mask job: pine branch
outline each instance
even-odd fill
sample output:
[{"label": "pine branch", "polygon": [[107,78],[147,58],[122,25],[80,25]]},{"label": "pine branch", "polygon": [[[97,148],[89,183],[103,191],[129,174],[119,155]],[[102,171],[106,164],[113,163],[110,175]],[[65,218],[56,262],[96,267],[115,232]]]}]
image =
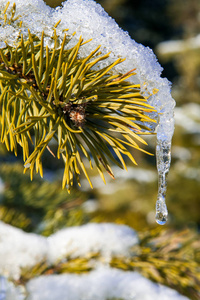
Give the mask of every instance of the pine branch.
[{"label": "pine branch", "polygon": [[[123,59],[118,59],[103,69],[95,68],[99,62],[108,59],[109,54],[102,55],[99,46],[85,58],[80,58],[78,54],[80,49],[85,43],[81,37],[76,45],[70,49],[66,48],[70,38],[66,34],[60,47],[57,47],[57,40],[56,29],[54,29],[54,48],[44,47],[44,31],[40,38],[29,32],[29,37],[25,40],[22,33],[18,40],[17,47],[6,45],[4,49],[0,49],[0,130],[1,142],[5,144],[8,150],[14,152],[17,156],[17,145],[22,146],[24,159],[25,173],[29,168],[31,180],[35,171],[43,177],[42,155],[46,149],[51,152],[49,144],[54,139],[57,144],[57,151],[56,155],[59,160],[62,156],[65,165],[62,185],[64,189],[66,185],[69,192],[74,183],[74,175],[77,182],[80,186],[80,173],[84,173],[92,188],[92,184],[85,165],[85,158],[89,160],[91,169],[94,163],[104,182],[104,168],[113,179],[114,177],[110,164],[113,162],[122,168],[126,168],[123,156],[128,156],[132,162],[136,163],[130,152],[129,147],[142,151],[140,144],[147,144],[140,135],[152,133],[146,125],[157,121],[149,117],[149,113],[156,110],[147,103],[147,98],[142,95],[139,84],[132,84],[127,80],[134,75],[135,69],[123,74],[114,74],[112,70],[114,66],[121,63]],[[13,5],[11,16],[5,18],[5,24],[10,24],[14,19],[16,7]],[[34,151],[30,153],[29,143],[34,145]],[[8,4],[4,11],[4,17],[8,8]]]}]

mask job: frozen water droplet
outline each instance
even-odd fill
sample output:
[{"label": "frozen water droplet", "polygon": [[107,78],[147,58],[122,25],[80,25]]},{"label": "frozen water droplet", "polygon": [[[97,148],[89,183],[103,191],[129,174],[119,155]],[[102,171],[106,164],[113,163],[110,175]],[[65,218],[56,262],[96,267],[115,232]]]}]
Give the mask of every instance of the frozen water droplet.
[{"label": "frozen water droplet", "polygon": [[165,203],[165,201],[163,198],[162,200],[158,199],[156,203],[156,218],[155,216],[156,221],[159,225],[163,225],[167,222],[167,218],[168,214],[167,207]]},{"label": "frozen water droplet", "polygon": [[166,221],[167,223],[167,218],[160,213],[158,213],[156,214],[156,218],[155,218],[157,223],[160,225],[165,225]]}]

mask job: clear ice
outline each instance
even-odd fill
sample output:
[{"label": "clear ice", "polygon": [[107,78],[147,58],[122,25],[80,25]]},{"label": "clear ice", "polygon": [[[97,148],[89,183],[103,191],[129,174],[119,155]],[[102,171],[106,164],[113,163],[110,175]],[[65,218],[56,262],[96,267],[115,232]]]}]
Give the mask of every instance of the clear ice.
[{"label": "clear ice", "polygon": [[165,201],[166,196],[167,180],[167,176],[169,171],[171,159],[171,144],[166,145],[166,144],[159,141],[158,140],[156,148],[157,158],[158,181],[158,195],[156,203],[156,221],[159,225],[163,225],[166,223],[168,215],[167,207]]},{"label": "clear ice", "polygon": [[[0,39],[0,48],[4,47],[4,43],[13,44],[21,32],[25,38],[28,34],[27,28],[39,37],[44,30],[46,43],[51,46],[52,30],[55,24],[60,20],[61,21],[55,30],[62,40],[67,28],[69,37],[76,33],[71,40],[67,47],[71,47],[77,43],[81,35],[84,40],[92,40],[81,48],[80,56],[84,57],[100,45],[102,45],[101,50],[103,54],[111,52],[108,60],[99,63],[99,67],[103,68],[107,64],[109,64],[119,57],[126,58],[124,62],[114,67],[116,71],[123,74],[132,69],[136,68],[137,74],[132,78],[134,83],[139,83],[147,95],[151,95],[148,100],[149,104],[153,106],[157,109],[157,115],[151,117],[158,117],[159,122],[156,129],[157,137],[157,144],[156,148],[158,177],[158,197],[156,205],[156,222],[163,225],[167,219],[167,208],[165,203],[167,180],[171,158],[171,141],[174,129],[174,118],[173,114],[175,102],[171,96],[170,84],[167,79],[161,77],[162,68],[158,62],[156,57],[151,49],[135,42],[130,37],[127,32],[124,32],[99,4],[92,0],[70,0],[63,2],[63,6],[52,9],[45,4],[43,0],[10,0],[10,5],[16,2],[16,13],[19,18],[16,22],[16,25],[22,19],[22,27],[18,28],[14,23],[8,26],[1,26]],[[8,1],[9,0],[0,0],[0,15]],[[157,93],[154,93],[156,88]]]}]

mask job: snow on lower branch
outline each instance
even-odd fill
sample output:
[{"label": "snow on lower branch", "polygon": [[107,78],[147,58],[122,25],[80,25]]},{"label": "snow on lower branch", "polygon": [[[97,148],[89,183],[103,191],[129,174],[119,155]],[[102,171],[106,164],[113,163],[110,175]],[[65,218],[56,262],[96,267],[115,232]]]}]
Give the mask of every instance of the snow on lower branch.
[{"label": "snow on lower branch", "polygon": [[[31,233],[26,233],[21,230],[6,224],[0,221],[0,274],[5,276],[0,276],[0,299],[13,300],[55,300],[59,299],[72,300],[106,300],[114,297],[126,300],[154,300],[162,298],[162,300],[186,300],[187,298],[180,295],[175,291],[171,289],[152,282],[135,272],[123,272],[125,271],[110,268],[107,263],[110,258],[114,255],[119,255],[128,256],[130,248],[138,243],[138,238],[136,232],[127,226],[107,223],[97,224],[93,223],[61,230],[47,238]],[[10,282],[5,277],[16,280],[20,277],[21,268],[30,267],[46,259],[50,263],[55,264],[61,259],[69,255],[76,257],[86,255],[90,252],[98,252],[102,255],[104,259],[101,264],[96,265],[96,269],[86,274],[77,275],[71,274],[41,276],[31,280],[23,287],[15,286]]]},{"label": "snow on lower branch", "polygon": [[91,252],[100,253],[108,263],[112,256],[113,255],[121,255],[128,256],[130,248],[138,243],[138,238],[136,232],[127,226],[105,223],[97,224],[93,223],[81,226],[67,228],[59,231],[47,238],[31,233],[26,233],[21,230],[0,222],[0,274],[16,279],[20,277],[21,268],[31,267],[40,262],[46,260],[49,264],[54,264],[63,258],[68,256],[75,257],[84,256]]},{"label": "snow on lower branch", "polygon": [[118,225],[114,224],[104,223],[98,224],[93,223],[78,227],[73,227],[66,229],[61,230],[56,233],[52,235],[48,238],[49,249],[48,254],[48,258],[51,263],[53,263],[59,258],[66,257],[66,254],[70,254],[72,257],[77,256],[83,256],[90,252],[96,253],[100,251],[104,258],[110,260],[112,255],[128,255],[130,247],[135,246],[138,242],[138,238],[136,232],[130,228],[124,225]]},{"label": "snow on lower branch", "polygon": [[15,286],[4,277],[0,276],[0,297],[4,295],[3,299],[10,300],[59,300],[63,299],[68,300],[106,300],[111,299],[134,300],[189,300],[188,298],[181,295],[174,290],[159,284],[154,283],[135,272],[124,271],[110,268],[103,266],[87,274],[83,274],[79,275],[75,274],[67,274],[43,276],[30,280],[23,289]]},{"label": "snow on lower branch", "polygon": [[125,272],[120,270],[103,267],[87,274],[81,275],[71,274],[44,276],[29,281],[26,287],[29,295],[27,300],[54,300],[58,299],[73,300],[105,300],[114,298],[126,300],[156,300],[160,299],[165,300],[184,300],[188,299],[177,292],[171,289],[152,282],[136,272]]},{"label": "snow on lower branch", "polygon": [[22,230],[0,222],[0,274],[10,277],[14,279],[18,279],[20,275],[20,269],[26,267],[31,267],[43,260],[47,253],[47,242],[45,238],[32,233],[26,233],[22,231]]}]

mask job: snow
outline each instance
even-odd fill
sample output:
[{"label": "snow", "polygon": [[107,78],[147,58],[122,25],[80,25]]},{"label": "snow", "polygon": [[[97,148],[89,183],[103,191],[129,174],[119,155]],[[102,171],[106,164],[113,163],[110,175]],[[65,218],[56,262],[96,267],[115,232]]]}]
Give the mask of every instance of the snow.
[{"label": "snow", "polygon": [[[52,12],[52,9],[48,6],[41,0],[20,0],[14,1],[16,0],[10,0],[10,5],[6,13],[9,16],[10,9],[15,2],[16,6],[16,12],[15,16],[19,18],[13,24],[4,26],[3,24],[4,20],[1,16],[1,13],[4,9],[8,1],[6,0],[0,0],[0,16],[1,22],[0,42],[6,42],[11,45],[14,45],[20,32],[24,34],[24,36],[28,36],[28,32],[27,29],[30,28],[31,32],[36,34],[41,35],[42,30],[47,31],[54,26],[51,23],[50,13]],[[15,26],[22,20],[23,22],[22,27]]]},{"label": "snow", "polygon": [[105,259],[109,260],[112,255],[128,255],[130,248],[138,243],[138,239],[137,235],[133,230],[128,227],[124,225],[118,225],[106,223],[97,224],[93,223],[78,227],[73,227],[66,229],[61,230],[56,233],[52,235],[48,238],[49,247],[48,258],[53,264],[58,258],[62,258],[67,255],[76,256],[82,256],[86,255],[91,252],[96,253],[100,252]]},{"label": "snow", "polygon": [[154,283],[144,277],[136,272],[124,271],[105,267],[101,267],[87,274],[76,275],[78,274],[67,274],[43,276],[30,280],[24,287],[20,286],[15,286],[4,277],[0,277],[0,300],[55,300],[59,299],[72,300],[106,300],[114,298],[125,300],[188,300],[188,298],[181,295],[176,291],[162,285]]},{"label": "snow", "polygon": [[43,260],[46,254],[47,244],[46,239],[42,237],[32,233],[26,233],[19,229],[3,223],[4,222],[0,222],[0,273],[13,278],[18,279],[20,275],[20,269],[27,266],[32,267],[37,263]]},{"label": "snow", "polygon": [[58,299],[73,300],[105,300],[114,298],[126,300],[156,300],[160,299],[165,300],[186,300],[187,298],[182,296],[175,291],[171,289],[158,284],[154,283],[135,272],[125,272],[120,270],[102,267],[87,274],[81,275],[70,274],[43,276],[30,280],[26,287],[29,294],[26,300],[54,300]]},{"label": "snow", "polygon": [[[105,223],[97,224],[93,223],[61,230],[47,238],[31,233],[26,233],[21,230],[0,222],[0,295],[0,300],[55,300],[59,299],[72,300],[106,300],[115,297],[125,300],[154,300],[162,298],[162,300],[182,300],[187,299],[171,289],[152,282],[135,272],[127,272],[120,270],[110,268],[108,263],[113,255],[118,255],[129,256],[130,252],[130,248],[138,243],[138,238],[136,232],[127,226]],[[56,264],[60,259],[70,255],[73,257],[78,256],[85,256],[92,252],[99,252],[103,259],[93,266],[94,270],[86,274],[67,274],[40,276],[31,280],[24,286],[15,286],[12,282],[8,281],[7,277],[17,280],[20,276],[20,268],[33,266],[41,261],[47,260],[47,262]]]},{"label": "snow", "polygon": [[[109,267],[108,263],[113,255],[118,255],[129,256],[130,252],[130,248],[138,243],[138,238],[136,232],[127,226],[107,223],[97,224],[93,223],[61,230],[47,238],[31,233],[26,233],[21,230],[0,222],[0,300],[54,300],[58,299],[73,300],[106,300],[113,297],[117,297],[124,300],[154,300],[162,298],[162,300],[181,300],[187,299],[171,289],[154,283],[135,272],[125,272],[121,270],[113,269]],[[69,255],[73,257],[80,256],[85,256],[92,252],[99,252],[104,259],[93,265],[94,270],[86,274],[77,275],[75,274],[67,274],[42,276],[32,279],[24,286],[16,286],[6,278],[17,280],[20,276],[21,267],[31,267],[40,262],[46,260],[50,263],[55,264],[61,259]]]},{"label": "snow", "polygon": [[7,280],[4,276],[0,276],[0,300],[24,300],[24,290],[26,290],[22,287],[21,286],[17,287],[11,282]]},{"label": "snow", "polygon": [[138,243],[138,237],[136,232],[127,226],[107,223],[102,223],[98,224],[94,223],[90,223],[82,226],[77,226],[64,229],[61,230],[47,238],[31,233],[26,233],[20,229],[15,228],[0,221],[0,274],[17,279],[20,277],[21,268],[27,267],[31,267],[40,262],[45,260],[49,263],[54,264],[60,260],[69,256],[74,257],[85,256],[91,252],[100,253],[108,263],[112,256],[113,255],[128,255],[130,248]]}]

